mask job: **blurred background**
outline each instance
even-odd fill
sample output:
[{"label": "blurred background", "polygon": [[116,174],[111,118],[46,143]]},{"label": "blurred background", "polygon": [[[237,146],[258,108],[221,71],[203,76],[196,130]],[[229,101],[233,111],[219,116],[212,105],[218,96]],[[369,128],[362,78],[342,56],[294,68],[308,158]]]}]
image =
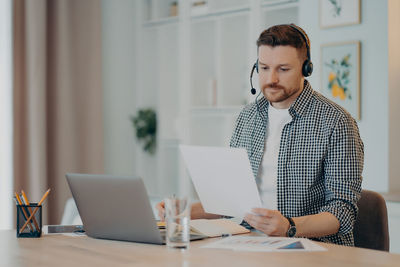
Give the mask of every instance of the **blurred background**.
[{"label": "blurred background", "polygon": [[[323,61],[321,57],[323,48],[341,43],[359,42],[360,57],[358,63],[360,75],[356,118],[365,147],[364,188],[384,193],[387,200],[391,226],[400,222],[400,164],[399,159],[400,137],[400,84],[399,69],[400,21],[397,14],[400,10],[400,0],[355,0],[356,7],[349,16],[360,16],[353,22],[335,25],[324,20],[324,8],[348,1],[310,0],[181,0],[177,1],[165,0],[0,0],[0,229],[14,228],[12,194],[24,189],[31,201],[38,201],[47,188],[53,189],[45,205],[44,222],[52,224],[60,223],[66,201],[71,197],[65,178],[66,172],[103,173],[127,176],[139,176],[144,179],[149,195],[156,200],[175,193],[196,196],[179,154],[178,144],[190,144],[212,146],[228,146],[235,119],[243,106],[255,99],[250,95],[249,73],[257,57],[256,40],[261,31],[275,24],[295,23],[306,31],[311,41],[311,57],[314,64],[314,74],[308,79],[315,90],[323,92]],[[254,83],[258,89],[257,75],[253,75]]]}]

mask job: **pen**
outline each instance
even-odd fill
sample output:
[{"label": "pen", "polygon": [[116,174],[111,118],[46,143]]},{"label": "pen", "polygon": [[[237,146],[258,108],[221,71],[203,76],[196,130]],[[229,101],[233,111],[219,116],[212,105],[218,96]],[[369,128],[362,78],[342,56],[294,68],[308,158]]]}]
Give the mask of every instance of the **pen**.
[{"label": "pen", "polygon": [[229,237],[233,235],[229,233],[225,233],[221,235],[222,238]]},{"label": "pen", "polygon": [[22,227],[20,231],[21,234],[24,229],[25,229],[29,222],[35,214],[38,211],[39,207],[47,197],[50,191],[50,189],[48,189],[38,204],[38,207],[35,208],[33,212],[29,217],[28,219]]},{"label": "pen", "polygon": [[[20,197],[19,196],[15,191],[15,196],[17,201],[20,206],[24,205],[23,204]],[[27,220],[28,216],[24,208],[22,206],[21,209],[23,213],[23,215]],[[29,223],[29,227],[32,232],[33,228],[31,224],[32,223]],[[25,225],[28,222],[30,221],[26,221]],[[22,232],[21,230],[20,234]]]},{"label": "pen", "polygon": [[[23,189],[22,191],[21,189],[22,197],[26,205],[30,205],[30,204],[26,195]],[[33,218],[33,222],[37,230],[39,230],[39,227],[37,222],[34,216]],[[32,213],[32,211],[31,207],[28,207],[29,213]]]},{"label": "pen", "polygon": [[[16,205],[20,205],[18,202],[17,198],[15,197],[17,196],[13,196],[13,199]],[[27,218],[27,217],[23,212],[22,216],[23,215],[25,221]]]}]

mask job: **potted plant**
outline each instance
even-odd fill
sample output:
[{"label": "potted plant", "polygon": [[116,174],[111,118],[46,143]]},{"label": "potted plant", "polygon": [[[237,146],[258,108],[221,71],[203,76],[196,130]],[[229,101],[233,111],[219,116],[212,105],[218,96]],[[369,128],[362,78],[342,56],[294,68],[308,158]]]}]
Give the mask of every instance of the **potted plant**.
[{"label": "potted plant", "polygon": [[131,116],[131,121],[136,132],[136,136],[139,142],[143,143],[143,150],[150,154],[154,154],[156,149],[156,129],[157,129],[156,125],[157,123],[155,110],[148,108],[143,109],[139,109],[136,116]]}]

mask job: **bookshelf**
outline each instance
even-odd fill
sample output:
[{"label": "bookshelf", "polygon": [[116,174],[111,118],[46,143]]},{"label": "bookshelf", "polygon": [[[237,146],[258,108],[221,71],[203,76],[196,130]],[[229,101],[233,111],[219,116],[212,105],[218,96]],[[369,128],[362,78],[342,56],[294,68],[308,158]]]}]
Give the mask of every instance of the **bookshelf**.
[{"label": "bookshelf", "polygon": [[[236,118],[244,104],[254,100],[250,93],[249,76],[252,65],[256,59],[256,40],[261,30],[275,24],[286,23],[296,23],[298,19],[298,1],[238,0],[208,0],[204,1],[188,0],[173,1],[169,0],[140,0],[137,4],[136,24],[137,44],[136,48],[138,77],[136,84],[136,103],[138,108],[151,107],[157,111],[158,120],[157,151],[155,156],[146,155],[138,148],[136,157],[139,174],[144,180],[151,196],[164,197],[174,193],[196,197],[179,153],[179,144],[218,146],[228,146]],[[253,81],[257,88],[256,74]]]}]

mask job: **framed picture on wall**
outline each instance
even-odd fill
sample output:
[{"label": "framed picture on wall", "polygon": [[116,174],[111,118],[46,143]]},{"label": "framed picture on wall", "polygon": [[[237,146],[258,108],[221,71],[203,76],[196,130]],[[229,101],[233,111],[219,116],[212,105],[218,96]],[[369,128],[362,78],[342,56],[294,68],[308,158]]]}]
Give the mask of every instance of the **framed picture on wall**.
[{"label": "framed picture on wall", "polygon": [[320,18],[320,28],[328,28],[355,24],[359,24],[361,20],[361,5],[360,0],[320,0],[320,10],[319,14]]},{"label": "framed picture on wall", "polygon": [[327,44],[321,46],[321,93],[328,98],[345,108],[355,119],[360,120],[361,118],[360,95],[360,66],[361,61],[360,56],[360,42],[358,41]]}]

